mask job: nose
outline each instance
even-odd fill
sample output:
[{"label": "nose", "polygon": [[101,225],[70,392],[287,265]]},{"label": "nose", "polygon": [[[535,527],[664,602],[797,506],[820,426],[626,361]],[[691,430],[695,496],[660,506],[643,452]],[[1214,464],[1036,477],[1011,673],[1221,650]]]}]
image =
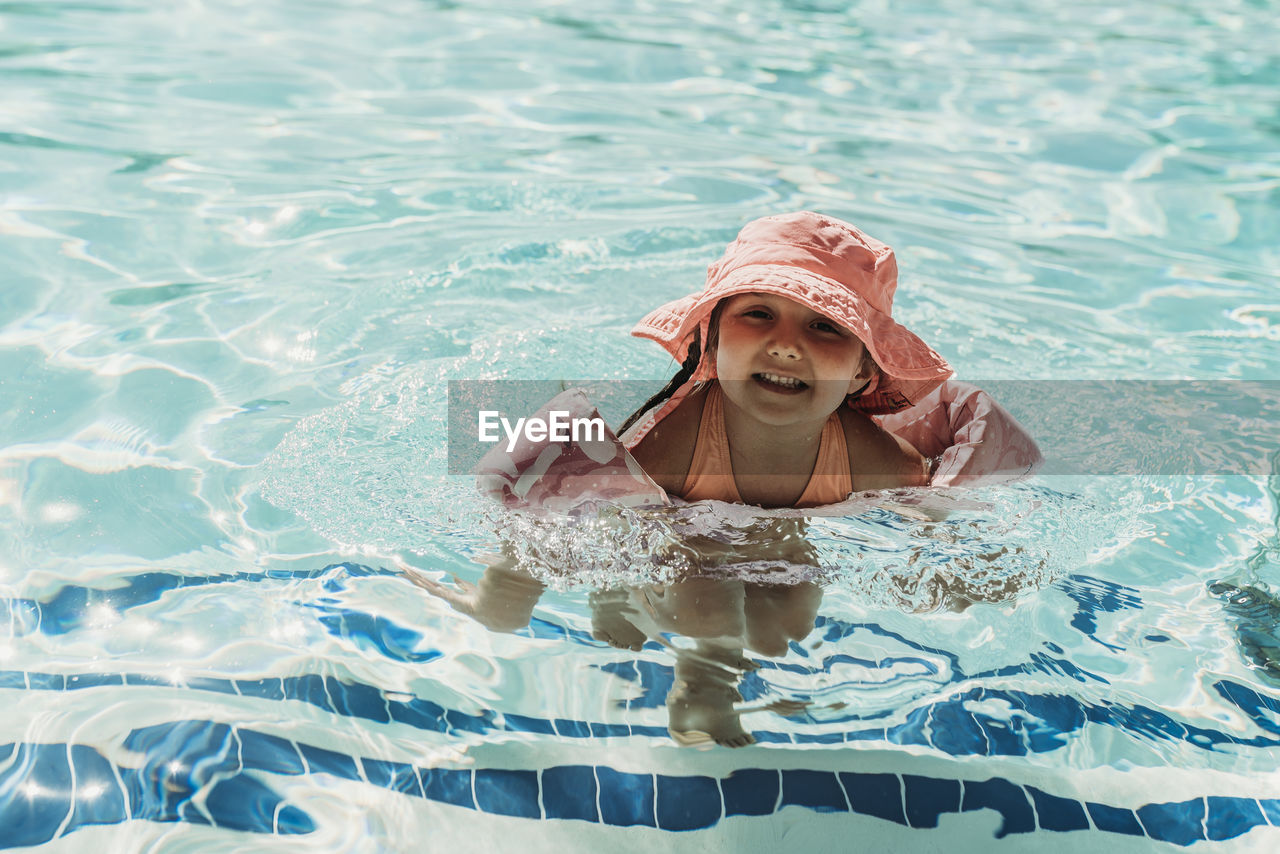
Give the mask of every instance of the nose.
[{"label": "nose", "polygon": [[772,356],[781,360],[792,361],[801,359],[802,355],[793,335],[788,330],[778,329],[768,344],[767,352]]}]

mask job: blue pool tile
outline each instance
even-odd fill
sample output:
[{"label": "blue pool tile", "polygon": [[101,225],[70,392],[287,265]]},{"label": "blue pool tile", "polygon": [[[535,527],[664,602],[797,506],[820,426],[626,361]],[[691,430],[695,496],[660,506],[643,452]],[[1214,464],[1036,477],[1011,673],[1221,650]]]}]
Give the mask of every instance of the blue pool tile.
[{"label": "blue pool tile", "polygon": [[868,741],[887,741],[887,731],[883,728],[845,732],[845,742]]},{"label": "blue pool tile", "polygon": [[239,747],[231,727],[222,723],[200,720],[187,720],[142,727],[131,731],[124,740],[124,746],[130,750],[145,755],[148,766],[167,765],[176,760],[180,764],[189,766],[194,773],[198,765],[201,781],[216,773],[228,773],[239,770]]},{"label": "blue pool tile", "polygon": [[654,812],[654,777],[650,775],[620,772],[606,766],[596,766],[596,774],[600,789],[599,796],[601,819],[604,823],[619,826],[639,825],[656,827]]},{"label": "blue pool tile", "polygon": [[300,835],[312,833],[316,828],[315,822],[304,811],[297,807],[286,804],[277,810],[274,817],[276,832],[281,835]]},{"label": "blue pool tile", "polygon": [[130,812],[133,818],[160,822],[187,821],[197,824],[210,824],[209,820],[191,804],[191,799],[197,790],[190,779],[183,776],[181,772],[169,773],[156,767],[134,769],[120,768],[128,799]]},{"label": "blue pool tile", "polygon": [[565,737],[584,738],[590,737],[591,733],[589,725],[582,721],[558,718],[553,721],[556,732],[560,735]]},{"label": "blue pool tile", "polygon": [[472,791],[472,774],[471,770],[434,768],[417,768],[425,797],[432,800],[473,809],[476,807]]},{"label": "blue pool tile", "polygon": [[74,674],[66,677],[66,686],[68,690],[105,686],[116,686],[124,684],[123,676],[119,674],[107,673],[103,674]]},{"label": "blue pool tile", "polygon": [[476,769],[475,774],[475,799],[477,807],[484,812],[529,818],[540,818],[538,776],[536,771],[487,769]]},{"label": "blue pool tile", "polygon": [[927,731],[930,711],[929,707],[921,707],[913,710],[906,716],[906,720],[902,723],[887,729],[886,733],[888,741],[895,744],[929,746]]},{"label": "blue pool tile", "polygon": [[658,826],[664,830],[683,831],[709,827],[719,822],[722,807],[720,790],[715,779],[701,776],[682,777],[658,775],[656,779],[657,797],[657,814]]},{"label": "blue pool tile", "polygon": [[932,746],[953,756],[966,755],[985,755],[988,751],[988,742],[974,717],[964,706],[962,700],[958,699],[934,705],[932,712],[932,719],[930,729]]},{"label": "blue pool tile", "polygon": [[298,676],[287,677],[282,680],[284,692],[287,699],[305,702],[322,709],[333,711],[333,705],[326,691],[324,678],[316,674],[306,674]]},{"label": "blue pool tile", "polygon": [[902,775],[905,789],[906,813],[910,826],[914,828],[933,828],[938,826],[938,818],[942,813],[960,812],[961,786],[958,780],[935,778],[916,775]]},{"label": "blue pool tile", "polygon": [[908,825],[902,798],[902,783],[897,775],[882,773],[855,773],[841,772],[839,777],[847,794],[852,810],[857,813],[887,820],[904,825]]},{"label": "blue pool tile", "polygon": [[327,773],[345,779],[356,780],[361,779],[354,758],[346,754],[303,743],[297,743],[300,752],[307,763],[311,773]]},{"label": "blue pool tile", "polygon": [[1254,827],[1268,823],[1258,803],[1250,799],[1234,797],[1221,797],[1211,796],[1207,799],[1208,817],[1206,821],[1207,839],[1216,841],[1235,838],[1246,833]]},{"label": "blue pool tile", "polygon": [[1021,723],[996,719],[983,715],[974,715],[975,721],[981,729],[988,744],[987,755],[998,756],[1018,756],[1027,755],[1028,749],[1021,728]]},{"label": "blue pool tile", "polygon": [[16,746],[12,743],[8,743],[6,744],[0,744],[0,762],[3,762],[13,755]]},{"label": "blue pool tile", "polygon": [[433,702],[420,698],[415,698],[407,702],[390,702],[390,713],[393,720],[427,731],[444,732],[447,728],[443,707]]},{"label": "blue pool tile", "polygon": [[848,807],[843,790],[833,772],[806,770],[783,770],[781,774],[782,780],[782,795],[781,806],[794,805],[803,806],[822,812],[847,811]]},{"label": "blue pool tile", "polygon": [[[1263,729],[1275,734],[1280,734],[1280,701],[1262,694],[1248,687],[1229,680],[1222,680],[1214,684],[1215,690],[1225,699],[1233,704],[1250,717],[1253,723]],[[1273,714],[1267,714],[1265,710]]]},{"label": "blue pool tile", "polygon": [[1274,826],[1280,827],[1280,799],[1259,799],[1258,803],[1269,823]]},{"label": "blue pool tile", "polygon": [[18,670],[6,670],[0,672],[0,689],[26,689],[27,683],[25,672]]},{"label": "blue pool tile", "polygon": [[616,676],[628,682],[635,682],[639,677],[639,673],[633,660],[613,662],[600,665],[592,665],[592,667]]},{"label": "blue pool tile", "polygon": [[26,675],[32,690],[47,690],[60,691],[65,689],[65,677],[61,674],[44,673],[35,671],[29,671]]},{"label": "blue pool tile", "polygon": [[246,767],[278,774],[296,775],[304,773],[305,767],[294,743],[287,739],[246,729],[238,729],[237,733],[241,746],[241,757]]},{"label": "blue pool tile", "polygon": [[189,676],[183,678],[183,684],[187,689],[213,692],[218,693],[234,694],[235,690],[233,681],[225,679],[201,676]]},{"label": "blue pool tile", "polygon": [[781,783],[780,772],[774,770],[752,769],[739,769],[721,780],[725,813],[726,816],[739,815],[769,815],[774,812],[778,804]]},{"label": "blue pool tile", "polygon": [[255,680],[235,680],[235,689],[243,696],[260,698],[272,700],[283,700],[285,696],[284,687],[280,677]]},{"label": "blue pool tile", "polygon": [[382,723],[390,722],[390,717],[386,702],[380,691],[372,686],[366,684],[343,682],[331,676],[326,678],[325,683],[335,711],[343,715],[357,717]]},{"label": "blue pool tile", "polygon": [[[272,833],[277,810],[281,805],[281,798],[264,783],[246,774],[238,774],[232,777],[215,782],[205,798],[204,806],[213,822],[218,827],[235,830],[260,833]],[[299,815],[290,815],[289,827],[301,821],[306,829],[294,832],[309,832],[315,828],[308,816],[295,809]],[[190,820],[185,813],[184,819]]]},{"label": "blue pool tile", "polygon": [[1030,749],[1036,753],[1050,752],[1066,745],[1068,735],[1079,730],[1087,720],[1080,702],[1072,697],[1053,694],[1033,694],[1018,692],[1019,705],[1038,721],[1035,725],[1026,727],[1024,731]]},{"label": "blue pool tile", "polygon": [[606,723],[592,722],[588,725],[591,738],[620,737],[630,737],[631,733],[631,729],[629,725],[625,724],[614,724]]},{"label": "blue pool tile", "polygon": [[1132,810],[1091,802],[1087,802],[1086,807],[1095,827],[1103,831],[1128,835],[1141,836],[1145,835],[1144,831],[1135,814]]},{"label": "blue pool tile", "polygon": [[751,733],[758,743],[779,743],[788,744],[792,743],[791,737],[787,733],[764,731],[755,731]]},{"label": "blue pool tile", "polygon": [[846,740],[844,733],[837,731],[838,732],[814,733],[797,733],[793,735],[795,743],[800,744],[810,743],[825,744],[842,743]]},{"label": "blue pool tile", "polygon": [[172,686],[174,683],[172,679],[165,677],[150,674],[124,673],[125,684],[131,686]]},{"label": "blue pool tile", "polygon": [[508,713],[503,716],[506,729],[513,731],[555,735],[555,730],[550,721],[542,718],[536,718],[512,713]]},{"label": "blue pool tile", "polygon": [[590,766],[558,766],[543,770],[541,779],[543,804],[547,818],[574,819],[596,822],[600,820],[597,807],[597,787],[594,768]]},{"label": "blue pool tile", "polygon": [[360,761],[366,778],[372,785],[423,798],[421,784],[413,766],[405,763],[362,757]]},{"label": "blue pool tile", "polygon": [[210,821],[201,810],[194,806],[191,799],[198,790],[216,777],[238,773],[241,769],[239,743],[229,725],[210,721],[190,720],[173,722],[134,729],[124,740],[124,746],[145,756],[142,768],[122,770],[133,816],[158,821],[182,820],[206,825]]},{"label": "blue pool tile", "polygon": [[398,662],[426,663],[442,656],[439,650],[429,649],[424,652],[417,650],[423,639],[421,634],[386,618],[346,609],[333,609],[337,612],[318,617],[319,621],[331,634],[351,640],[361,649],[374,649],[384,657]]},{"label": "blue pool tile", "polygon": [[738,690],[744,701],[752,702],[771,693],[773,689],[756,671],[749,671],[743,675],[738,684]]},{"label": "blue pool tile", "polygon": [[568,630],[563,626],[539,617],[531,617],[528,626],[528,631],[534,638],[545,639],[563,639],[568,637]]},{"label": "blue pool tile", "polygon": [[1147,804],[1136,811],[1147,835],[1154,839],[1184,846],[1205,838],[1203,823],[1206,815],[1204,799],[1199,798],[1178,803]]},{"label": "blue pool tile", "polygon": [[496,714],[491,710],[485,710],[476,715],[467,714],[456,709],[451,709],[444,712],[444,720],[448,728],[457,731],[470,732],[478,734],[486,734],[496,728]]},{"label": "blue pool tile", "polygon": [[1025,792],[1021,787],[1001,778],[993,778],[983,781],[964,781],[961,811],[992,809],[1002,815],[1002,824],[996,835],[999,839],[1009,834],[1034,832],[1036,828],[1034,812]]},{"label": "blue pool tile", "polygon": [[1045,830],[1058,831],[1068,831],[1086,829],[1090,827],[1089,821],[1080,802],[1050,794],[1031,786],[1026,786],[1027,791],[1031,794],[1035,807],[1040,827]]},{"label": "blue pool tile", "polygon": [[70,826],[78,827],[90,824],[114,824],[124,821],[127,817],[125,795],[113,771],[111,763],[96,750],[86,745],[70,745],[71,763],[75,771],[76,783],[74,795],[74,809]]},{"label": "blue pool tile", "polygon": [[0,770],[0,830],[5,847],[36,845],[49,841],[71,811],[71,778],[66,746],[61,744],[21,744],[17,745],[12,763]]},{"label": "blue pool tile", "polygon": [[664,706],[668,695],[674,683],[674,671],[672,667],[647,660],[634,660],[634,665],[639,675],[641,694],[626,701],[629,708],[658,708]]}]

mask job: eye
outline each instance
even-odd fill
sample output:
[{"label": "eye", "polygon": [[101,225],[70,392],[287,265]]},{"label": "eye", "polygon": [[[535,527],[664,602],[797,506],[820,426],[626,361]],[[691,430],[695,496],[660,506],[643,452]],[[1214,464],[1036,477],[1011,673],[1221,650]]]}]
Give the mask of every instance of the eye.
[{"label": "eye", "polygon": [[833,334],[842,334],[842,329],[832,322],[825,320],[817,320],[812,323],[811,327],[821,332]]},{"label": "eye", "polygon": [[765,309],[756,307],[757,308],[750,308],[743,312],[743,317],[751,317],[761,319],[771,319],[772,315]]}]

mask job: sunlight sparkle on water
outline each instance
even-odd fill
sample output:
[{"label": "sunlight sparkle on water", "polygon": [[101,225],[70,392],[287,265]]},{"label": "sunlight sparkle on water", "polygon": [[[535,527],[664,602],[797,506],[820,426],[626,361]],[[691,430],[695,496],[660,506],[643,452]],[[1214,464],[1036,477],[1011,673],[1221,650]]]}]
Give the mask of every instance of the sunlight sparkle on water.
[{"label": "sunlight sparkle on water", "polygon": [[94,800],[101,796],[106,790],[106,786],[101,783],[91,783],[93,784],[81,785],[76,788],[76,796],[83,800]]},{"label": "sunlight sparkle on water", "polygon": [[64,523],[74,521],[84,514],[84,508],[79,505],[69,501],[53,501],[45,504],[40,508],[39,517],[42,522],[53,524],[58,523]]},{"label": "sunlight sparkle on water", "polygon": [[93,606],[89,611],[88,618],[88,624],[98,628],[104,628],[109,627],[117,623],[121,620],[121,615],[115,608],[108,603],[101,603]]}]

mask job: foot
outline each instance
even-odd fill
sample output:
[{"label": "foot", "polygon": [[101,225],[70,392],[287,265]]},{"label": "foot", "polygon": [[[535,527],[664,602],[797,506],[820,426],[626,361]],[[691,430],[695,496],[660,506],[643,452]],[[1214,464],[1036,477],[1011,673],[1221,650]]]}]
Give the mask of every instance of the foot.
[{"label": "foot", "polygon": [[592,619],[592,637],[615,648],[636,651],[641,650],[647,638],[627,617],[629,598],[625,591],[600,591],[589,596]]},{"label": "foot", "polygon": [[755,743],[755,738],[742,727],[739,715],[733,705],[742,699],[737,690],[723,685],[692,685],[680,681],[671,689],[666,702],[669,714],[669,731],[673,739],[683,746],[699,746],[713,743],[728,747],[742,747]]}]

